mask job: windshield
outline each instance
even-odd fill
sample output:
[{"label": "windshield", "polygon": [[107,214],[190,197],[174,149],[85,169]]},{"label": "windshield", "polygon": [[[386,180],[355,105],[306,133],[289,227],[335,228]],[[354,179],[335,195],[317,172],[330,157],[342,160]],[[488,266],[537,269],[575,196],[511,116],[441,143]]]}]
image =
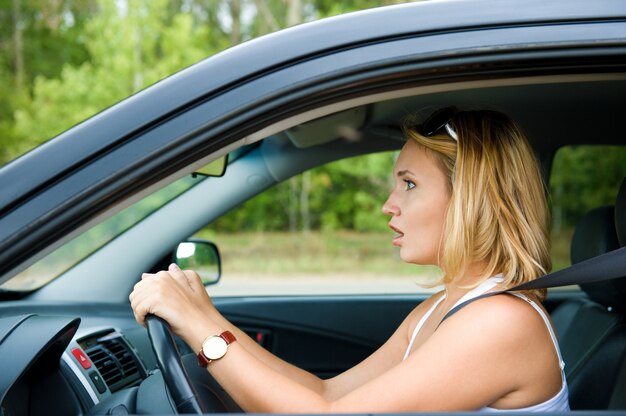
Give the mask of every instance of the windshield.
[{"label": "windshield", "polygon": [[43,258],[0,286],[2,290],[23,292],[37,289],[48,283],[114,239],[164,205],[203,180],[204,176],[194,175],[189,175],[146,197],[88,230]]}]

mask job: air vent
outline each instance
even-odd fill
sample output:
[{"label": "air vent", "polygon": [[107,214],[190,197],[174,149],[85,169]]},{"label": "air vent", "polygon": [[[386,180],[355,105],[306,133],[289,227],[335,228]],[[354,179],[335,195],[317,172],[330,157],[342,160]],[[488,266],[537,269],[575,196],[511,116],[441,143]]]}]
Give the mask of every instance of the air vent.
[{"label": "air vent", "polygon": [[126,341],[120,334],[116,332],[100,337],[87,344],[91,345],[84,350],[100,373],[100,374],[112,393],[125,387],[139,384],[144,375],[144,372],[135,355]]}]

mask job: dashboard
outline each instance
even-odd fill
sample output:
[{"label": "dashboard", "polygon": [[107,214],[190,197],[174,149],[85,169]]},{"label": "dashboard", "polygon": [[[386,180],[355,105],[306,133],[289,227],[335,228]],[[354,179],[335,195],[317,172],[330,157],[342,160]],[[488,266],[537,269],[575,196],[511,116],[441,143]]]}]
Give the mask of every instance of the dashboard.
[{"label": "dashboard", "polygon": [[[156,367],[156,363],[146,331],[136,323],[128,305],[104,304],[49,304],[18,302],[3,302],[0,306],[0,408],[0,416],[10,415],[174,413],[160,372]],[[190,352],[186,346],[178,344],[182,354]]]}]

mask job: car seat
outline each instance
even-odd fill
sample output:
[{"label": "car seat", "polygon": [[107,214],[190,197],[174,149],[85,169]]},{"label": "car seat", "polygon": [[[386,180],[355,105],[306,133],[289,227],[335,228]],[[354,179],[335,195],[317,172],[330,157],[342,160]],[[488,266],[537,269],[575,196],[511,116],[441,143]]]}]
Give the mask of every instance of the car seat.
[{"label": "car seat", "polygon": [[[626,306],[626,277],[606,281],[580,285],[586,296],[568,301],[560,305],[553,311],[552,316],[559,339],[560,348],[566,365],[565,370],[570,392],[570,406],[573,410],[590,409],[626,409],[625,393],[621,385],[626,377],[626,327],[624,317]],[[573,264],[618,248],[626,243],[626,189],[623,184],[621,188],[615,208],[609,206],[597,208],[586,214],[577,225],[572,241],[571,250],[571,259]],[[620,244],[619,234],[625,236]],[[621,226],[621,231],[616,230]]]}]

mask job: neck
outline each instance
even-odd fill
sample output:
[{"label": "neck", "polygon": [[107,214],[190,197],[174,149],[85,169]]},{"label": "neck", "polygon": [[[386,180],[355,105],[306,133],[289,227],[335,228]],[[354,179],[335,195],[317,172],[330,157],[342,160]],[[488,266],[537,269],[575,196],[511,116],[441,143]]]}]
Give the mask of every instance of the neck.
[{"label": "neck", "polygon": [[456,278],[451,282],[446,284],[445,286],[447,298],[451,300],[459,298],[482,282],[481,276],[482,277],[486,268],[486,264],[482,263],[474,263],[460,276]]}]

